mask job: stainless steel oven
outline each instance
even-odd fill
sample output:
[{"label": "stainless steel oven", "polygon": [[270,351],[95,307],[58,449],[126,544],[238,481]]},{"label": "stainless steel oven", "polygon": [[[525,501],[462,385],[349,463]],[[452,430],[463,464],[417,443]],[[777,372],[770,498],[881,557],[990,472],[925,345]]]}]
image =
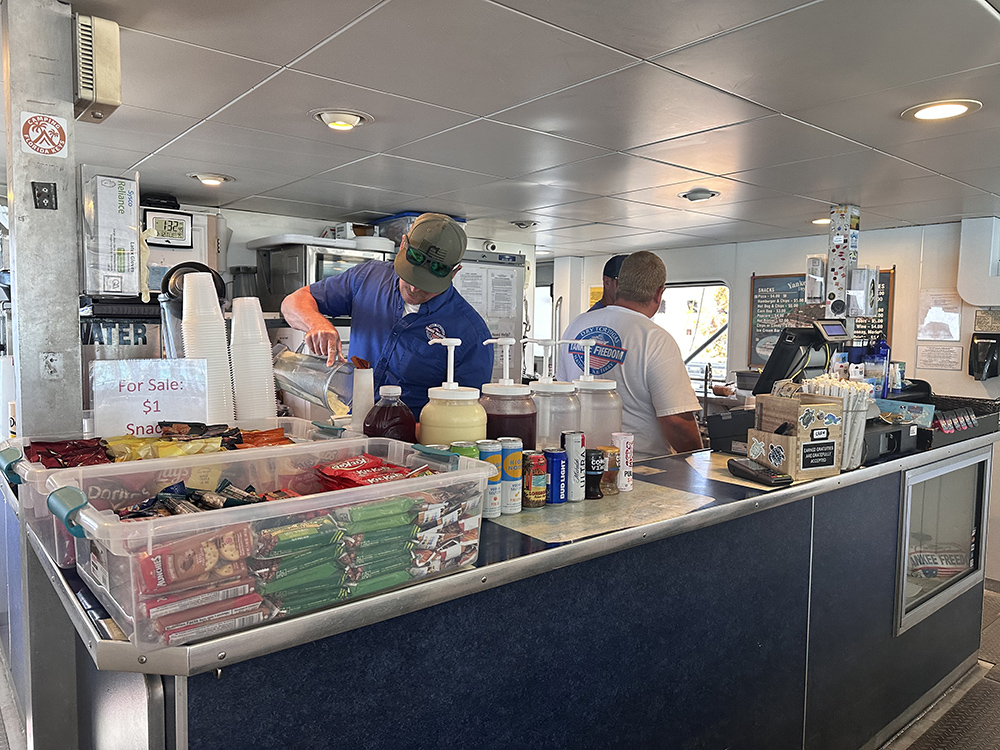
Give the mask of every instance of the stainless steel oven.
[{"label": "stainless steel oven", "polygon": [[[302,237],[306,242],[278,242],[296,235],[284,235],[248,242],[248,248],[257,250],[257,287],[263,311],[280,311],[281,302],[286,295],[302,287],[339,274],[356,265],[372,260],[385,260],[391,258],[394,250],[391,241],[384,238],[358,238],[354,240],[330,240]],[[360,249],[358,245],[373,247],[385,247],[385,249]]]}]

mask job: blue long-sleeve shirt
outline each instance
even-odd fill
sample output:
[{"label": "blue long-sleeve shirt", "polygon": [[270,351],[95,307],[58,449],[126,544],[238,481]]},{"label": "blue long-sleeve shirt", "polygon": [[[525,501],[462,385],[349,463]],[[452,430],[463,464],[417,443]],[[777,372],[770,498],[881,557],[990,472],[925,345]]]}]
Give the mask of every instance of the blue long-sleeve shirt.
[{"label": "blue long-sleeve shirt", "polygon": [[451,286],[443,293],[420,305],[418,312],[406,314],[392,262],[368,261],[342,273],[311,285],[310,290],[321,313],[332,317],[349,315],[351,319],[349,354],[369,360],[374,370],[373,378],[376,390],[382,385],[399,385],[402,390],[402,399],[418,419],[420,411],[427,402],[427,388],[440,386],[447,376],[447,347],[428,345],[432,338],[460,338],[463,344],[455,349],[455,379],[460,385],[478,388],[490,380],[494,363],[493,346],[483,344],[491,335],[486,323],[475,309]]}]

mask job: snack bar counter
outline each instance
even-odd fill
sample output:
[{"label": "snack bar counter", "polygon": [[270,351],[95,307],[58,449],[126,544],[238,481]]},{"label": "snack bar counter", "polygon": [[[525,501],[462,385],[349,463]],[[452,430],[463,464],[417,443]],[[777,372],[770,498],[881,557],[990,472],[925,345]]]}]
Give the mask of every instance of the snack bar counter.
[{"label": "snack bar counter", "polygon": [[[179,646],[147,648],[105,638],[78,595],[85,583],[74,570],[60,568],[41,539],[29,528],[28,539],[77,633],[79,747],[208,748],[212,747],[435,748],[454,743],[487,748],[545,745],[559,747],[877,747],[976,664],[980,635],[984,542],[994,433],[847,473],[771,489],[729,475],[724,457],[706,451],[638,463],[634,490],[617,496],[482,522],[477,563],[446,575],[242,631]],[[77,561],[87,547],[77,539]]]}]

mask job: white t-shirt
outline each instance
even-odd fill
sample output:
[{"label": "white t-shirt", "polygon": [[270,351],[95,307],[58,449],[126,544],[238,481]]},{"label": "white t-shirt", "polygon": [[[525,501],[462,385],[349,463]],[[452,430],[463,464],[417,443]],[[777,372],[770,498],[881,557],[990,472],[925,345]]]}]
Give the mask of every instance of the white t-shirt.
[{"label": "white t-shirt", "polygon": [[[637,458],[668,454],[673,452],[664,439],[657,417],[696,411],[700,409],[678,346],[670,334],[641,313],[617,305],[586,312],[570,322],[562,339],[594,339],[602,342],[591,350],[591,373],[596,377],[615,379],[617,391],[623,402],[623,430],[634,435],[634,450]],[[562,344],[557,375],[559,380],[571,381],[582,376],[583,349],[574,345]]]}]

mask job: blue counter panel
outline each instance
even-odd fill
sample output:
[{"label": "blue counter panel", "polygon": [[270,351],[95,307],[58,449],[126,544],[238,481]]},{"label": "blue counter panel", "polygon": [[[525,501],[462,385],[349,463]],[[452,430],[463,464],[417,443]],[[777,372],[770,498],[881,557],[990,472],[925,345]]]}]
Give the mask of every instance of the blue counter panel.
[{"label": "blue counter panel", "polygon": [[914,703],[979,647],[982,598],[981,588],[975,588],[895,638],[893,621],[901,475],[893,474],[817,497],[816,504],[806,747],[812,750],[837,750],[860,747]]},{"label": "blue counter panel", "polygon": [[802,501],[542,574],[360,629],[225,668],[220,679],[209,673],[188,679],[189,748],[195,750],[229,747],[280,747],[393,749],[462,747],[493,748],[796,748],[802,743],[811,502]]}]

